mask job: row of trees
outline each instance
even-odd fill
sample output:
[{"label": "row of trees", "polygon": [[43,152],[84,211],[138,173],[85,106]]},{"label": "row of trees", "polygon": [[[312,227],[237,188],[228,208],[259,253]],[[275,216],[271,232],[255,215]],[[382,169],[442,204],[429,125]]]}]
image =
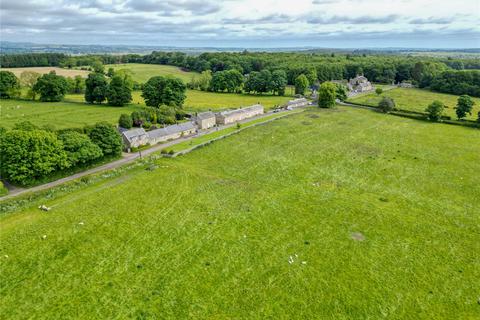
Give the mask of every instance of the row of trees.
[{"label": "row of trees", "polygon": [[122,114],[119,119],[118,123],[120,127],[127,129],[134,127],[142,127],[146,129],[155,129],[156,124],[163,125],[168,125],[177,123],[178,120],[184,119],[185,115],[182,109],[169,106],[163,105],[158,108],[148,107],[143,108],[139,110],[135,111],[130,114]]},{"label": "row of trees", "polygon": [[49,131],[38,127],[28,122],[17,123],[11,131],[0,129],[0,170],[2,177],[14,183],[22,185],[30,185],[43,178],[60,171],[88,165],[100,160],[105,157],[114,157],[121,154],[122,146],[122,140],[116,129],[108,123],[101,123],[78,130],[71,130]]},{"label": "row of trees", "polygon": [[22,84],[27,90],[27,97],[33,100],[39,95],[40,101],[62,101],[66,93],[85,93],[85,100],[89,103],[101,103],[105,101],[110,105],[117,106],[123,106],[131,101],[132,82],[130,76],[126,73],[120,73],[112,75],[111,79],[107,79],[103,73],[96,72],[90,73],[86,80],[79,76],[71,78],[60,76],[53,71],[47,74],[41,75],[37,73],[29,71],[22,72],[19,80],[11,71],[0,71],[0,98],[14,98],[20,96],[20,88]]}]

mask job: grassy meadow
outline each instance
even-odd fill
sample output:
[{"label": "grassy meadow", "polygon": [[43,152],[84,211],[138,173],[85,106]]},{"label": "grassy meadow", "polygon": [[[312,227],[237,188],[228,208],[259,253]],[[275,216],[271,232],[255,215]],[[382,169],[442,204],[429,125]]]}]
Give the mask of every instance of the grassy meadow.
[{"label": "grassy meadow", "polygon": [[[386,91],[380,96],[374,93],[372,93],[356,96],[349,99],[351,101],[373,106],[378,106],[379,101],[385,96],[391,97],[395,102],[397,107],[403,109],[412,111],[423,112],[429,104],[435,100],[438,100],[442,102],[446,105],[445,114],[452,117],[452,119],[456,119],[455,107],[457,102],[458,96],[430,91],[429,90],[412,88],[396,88],[391,90]],[[475,102],[473,109],[472,115],[467,115],[467,119],[473,120],[477,119],[477,112],[480,111],[480,98],[472,98]]]},{"label": "grassy meadow", "polygon": [[[5,319],[102,318],[172,318],[258,319],[271,318],[300,319],[473,319],[479,317],[480,264],[478,236],[480,232],[479,181],[480,130],[413,120],[353,108],[341,108],[337,110],[311,110],[244,131],[178,158],[153,160],[157,166],[153,171],[150,164],[137,166],[118,175],[85,185],[73,192],[40,198],[0,217],[0,293],[0,317]],[[41,203],[53,208],[48,214],[37,209]]]},{"label": "grassy meadow", "polygon": [[105,65],[106,72],[110,67],[115,70],[124,69],[128,69],[132,71],[132,76],[133,80],[140,83],[144,83],[154,76],[165,76],[167,75],[176,77],[182,79],[186,83],[190,82],[192,78],[200,75],[196,72],[188,72],[174,66],[165,65],[147,64],[129,63],[127,64],[117,64]]},{"label": "grassy meadow", "polygon": [[[121,113],[130,113],[145,105],[140,91],[134,91],[132,95],[133,99],[132,103],[124,107],[115,107],[104,104],[100,105],[92,105],[84,103],[84,94],[68,94],[63,102],[44,102],[24,100],[0,100],[0,108],[1,126],[10,128],[16,123],[22,121],[29,121],[40,126],[48,124],[55,126],[57,129],[73,127],[82,127],[87,124],[93,124],[99,121],[105,121],[116,124]],[[187,98],[184,107],[185,111],[200,111],[211,110],[215,111],[230,108],[237,108],[254,104],[258,102],[264,105],[266,109],[270,109],[277,105],[287,102],[292,97],[278,96],[217,93],[207,92],[192,90],[187,90]]]}]

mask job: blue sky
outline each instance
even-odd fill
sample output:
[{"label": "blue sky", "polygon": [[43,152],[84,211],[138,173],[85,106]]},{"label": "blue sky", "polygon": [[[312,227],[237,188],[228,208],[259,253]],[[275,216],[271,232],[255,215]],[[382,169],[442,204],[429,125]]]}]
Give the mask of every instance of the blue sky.
[{"label": "blue sky", "polygon": [[66,44],[115,44],[175,46],[256,47],[290,47],[301,46],[351,48],[396,47],[441,48],[480,47],[480,0],[389,0],[227,0],[221,1],[197,0],[1,0],[1,39],[7,41]]}]

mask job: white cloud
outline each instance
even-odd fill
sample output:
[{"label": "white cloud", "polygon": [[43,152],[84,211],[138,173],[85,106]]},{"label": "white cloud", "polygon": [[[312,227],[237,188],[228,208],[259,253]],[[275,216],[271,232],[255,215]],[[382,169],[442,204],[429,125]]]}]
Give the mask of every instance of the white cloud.
[{"label": "white cloud", "polygon": [[480,26],[477,21],[480,17],[480,0],[439,1],[435,0],[403,0],[393,1],[371,0],[230,0],[224,1],[202,0],[30,0],[2,0],[1,25],[3,40],[85,44],[97,43],[179,45],[226,45],[249,46],[254,43],[263,46],[301,45],[318,46],[348,46],[353,47],[361,45],[382,46],[378,39],[394,42],[396,36],[399,40],[399,46],[409,45],[407,34],[413,47],[427,38],[438,47],[462,46],[467,47],[480,47]]}]

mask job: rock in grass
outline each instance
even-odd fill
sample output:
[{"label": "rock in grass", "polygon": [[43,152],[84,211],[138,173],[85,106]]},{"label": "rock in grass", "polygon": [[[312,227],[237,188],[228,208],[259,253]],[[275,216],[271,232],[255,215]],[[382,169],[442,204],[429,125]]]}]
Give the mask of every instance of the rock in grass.
[{"label": "rock in grass", "polygon": [[356,241],[364,241],[366,239],[364,235],[362,233],[358,232],[355,232],[351,234],[351,238]]}]

